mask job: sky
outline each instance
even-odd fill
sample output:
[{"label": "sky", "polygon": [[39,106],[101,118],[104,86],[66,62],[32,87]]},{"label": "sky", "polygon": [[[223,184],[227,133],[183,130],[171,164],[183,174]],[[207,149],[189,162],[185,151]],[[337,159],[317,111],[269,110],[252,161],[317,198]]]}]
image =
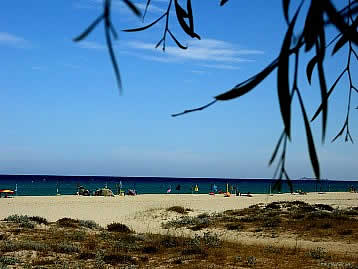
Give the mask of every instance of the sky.
[{"label": "sky", "polygon": [[[144,32],[127,33],[120,30],[144,26],[162,15],[167,8],[168,0],[153,0],[143,23],[120,0],[113,0],[113,23],[119,34],[119,39],[113,42],[123,82],[123,93],[119,93],[105,43],[103,24],[99,25],[87,39],[77,44],[71,40],[78,35],[101,13],[102,0],[43,0],[11,1],[5,0],[0,11],[0,174],[39,174],[182,177],[255,178],[269,178],[273,176],[275,166],[267,166],[283,126],[278,104],[275,72],[249,94],[231,101],[219,102],[205,110],[173,118],[171,114],[206,104],[215,96],[226,91],[260,71],[278,55],[287,26],[283,17],[281,1],[264,2],[260,0],[243,1],[231,0],[224,7],[219,7],[219,0],[193,0],[195,30],[202,40],[190,39],[177,24],[174,7],[169,18],[169,27],[178,40],[189,47],[183,51],[168,37],[165,53],[154,45],[163,37],[164,20]],[[326,143],[321,142],[321,118],[317,119],[312,125],[323,178],[358,180],[357,144],[345,143],[343,138],[330,142],[343,125],[347,109],[348,84],[345,76],[333,94],[330,105]],[[314,177],[309,158],[301,113],[296,99],[293,103],[292,124],[292,142],[288,145],[287,169],[291,178]],[[308,113],[311,117],[321,101],[315,70],[312,85],[307,84],[304,67],[313,54],[303,55],[299,76],[299,84]],[[331,85],[346,64],[347,48],[326,60],[327,84]],[[350,111],[350,130],[354,140],[358,137],[357,110]],[[143,10],[146,0],[135,0],[136,5]],[[358,74],[356,58],[352,63],[352,74]],[[357,94],[352,94],[352,107],[358,106]],[[333,28],[327,37],[333,37]],[[290,10],[291,17],[295,7]],[[338,7],[341,1],[335,1]]]}]

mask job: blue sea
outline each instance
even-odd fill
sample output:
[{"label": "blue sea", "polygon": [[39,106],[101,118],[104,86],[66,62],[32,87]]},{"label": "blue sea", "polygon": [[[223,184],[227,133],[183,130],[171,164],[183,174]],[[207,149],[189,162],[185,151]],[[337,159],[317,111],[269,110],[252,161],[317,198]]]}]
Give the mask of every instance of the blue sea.
[{"label": "blue sea", "polygon": [[[197,184],[199,193],[205,194],[213,190],[213,186],[216,186],[218,191],[226,191],[226,185],[229,184],[229,191],[236,189],[242,193],[266,193],[275,192],[273,187],[276,182],[274,179],[240,179],[218,178],[181,178],[159,177],[117,177],[95,176],[69,176],[47,175],[0,175],[0,189],[17,189],[17,195],[22,196],[40,196],[61,194],[62,195],[70,195],[75,194],[79,185],[83,186],[88,189],[92,193],[99,188],[107,186],[116,194],[121,183],[122,190],[135,189],[138,194],[162,194],[167,193],[167,189],[171,189],[171,194],[178,194],[176,193],[188,194],[192,193]],[[299,190],[306,192],[338,192],[347,191],[353,186],[357,191],[358,187],[358,181],[349,181],[327,180],[302,179],[300,180],[291,180],[292,186],[294,191]],[[283,180],[281,192],[291,192],[287,183]],[[180,185],[180,190],[175,189]]]}]

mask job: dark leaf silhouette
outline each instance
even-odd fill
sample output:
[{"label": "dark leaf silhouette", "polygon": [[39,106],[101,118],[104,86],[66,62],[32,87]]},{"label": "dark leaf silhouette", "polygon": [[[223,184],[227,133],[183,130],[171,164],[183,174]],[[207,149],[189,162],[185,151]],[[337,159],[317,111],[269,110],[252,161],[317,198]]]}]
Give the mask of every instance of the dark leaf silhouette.
[{"label": "dark leaf silhouette", "polygon": [[152,0],[147,0],[146,6],[145,9],[143,16],[143,21],[144,19],[146,14],[151,1]]},{"label": "dark leaf silhouette", "polygon": [[194,26],[193,15],[191,3],[191,0],[187,0],[187,7],[188,15],[189,23],[189,27],[192,33],[194,33]]},{"label": "dark leaf silhouette", "polygon": [[287,173],[285,169],[283,169],[283,174],[286,180],[286,182],[288,185],[290,189],[290,192],[293,193],[293,185],[290,179],[290,178]]},{"label": "dark leaf silhouette", "polygon": [[331,142],[333,143],[336,139],[342,135],[346,127],[346,124],[344,124],[342,128],[337,135],[333,138]]},{"label": "dark leaf silhouette", "polygon": [[155,46],[155,48],[158,48],[164,40],[164,38],[162,38],[162,40],[161,38]]},{"label": "dark leaf silhouette", "polygon": [[190,18],[188,13],[179,5],[178,0],[175,0],[174,2],[175,4],[175,8],[177,16],[177,19],[181,27],[187,35],[191,36],[189,37],[200,39],[200,36],[193,31],[193,27],[189,27],[185,21],[185,18],[189,18],[189,21],[192,21],[192,18]]},{"label": "dark leaf silhouette", "polygon": [[228,1],[229,0],[221,0],[220,5],[221,6],[225,5]]},{"label": "dark leaf silhouette", "polygon": [[262,71],[256,75],[241,83],[237,85],[232,89],[226,92],[215,97],[216,100],[221,100],[221,101],[233,99],[241,96],[247,93],[253,89],[271,73],[277,66],[278,61],[276,60],[275,60]]},{"label": "dark leaf silhouette", "polygon": [[[345,72],[345,69],[339,76],[336,80],[332,85],[330,89],[327,94],[327,98],[329,98],[329,97],[335,88],[335,87]],[[322,110],[322,104],[321,104],[315,113],[311,120],[312,121],[314,121],[317,116],[319,115]]]},{"label": "dark leaf silhouette", "polygon": [[288,25],[289,23],[289,10],[290,0],[283,0],[283,4],[284,16],[287,23]]},{"label": "dark leaf silhouette", "polygon": [[274,191],[278,190],[276,191],[281,192],[282,186],[282,181],[283,180],[280,179],[276,180],[276,181],[272,188],[273,190]]},{"label": "dark leaf silhouette", "polygon": [[104,15],[102,14],[89,25],[80,35],[73,39],[73,41],[77,42],[82,40],[88,36],[101,21],[104,17]]},{"label": "dark leaf silhouette", "polygon": [[303,34],[304,34],[305,44],[305,50],[306,52],[311,50],[311,49],[314,45],[320,31],[321,24],[317,22],[317,18],[322,14],[320,14],[321,10],[320,7],[321,3],[317,3],[317,1],[311,1],[311,3],[305,22]]},{"label": "dark leaf silhouette", "polygon": [[164,14],[157,19],[151,23],[143,27],[136,28],[130,29],[125,29],[121,31],[128,32],[133,32],[142,31],[147,29],[154,25],[158,22],[163,18],[164,18],[166,14]]},{"label": "dark leaf silhouette", "polygon": [[[326,0],[323,2],[325,3],[324,7],[327,14],[330,20],[336,27],[341,33],[345,33],[348,28],[349,30],[349,26],[345,23],[344,18],[344,17],[339,14],[331,2],[332,1]],[[358,45],[358,36],[356,33],[355,35],[351,35],[351,41],[355,43],[355,45]],[[354,1],[354,3],[357,3],[357,1]]]},{"label": "dark leaf silhouette", "polygon": [[313,138],[309,122],[307,116],[304,106],[302,98],[298,90],[298,97],[301,108],[301,109],[303,116],[306,133],[308,149],[311,162],[314,172],[315,175],[317,179],[320,179],[320,168],[318,158],[317,156]]},{"label": "dark leaf silhouette", "polygon": [[110,21],[110,29],[112,34],[114,38],[114,39],[118,39],[118,35],[112,23]]},{"label": "dark leaf silhouette", "polygon": [[139,9],[129,0],[123,0],[126,5],[133,11],[134,14],[135,12],[135,15],[140,16],[141,16],[141,13]]},{"label": "dark leaf silhouette", "polygon": [[307,65],[306,72],[307,77],[309,84],[311,84],[311,80],[312,74],[314,67],[317,63],[318,58],[316,57],[318,56],[314,56],[309,62]]},{"label": "dark leaf silhouette", "polygon": [[348,40],[346,36],[347,35],[342,35],[340,39],[337,42],[334,47],[333,52],[332,50],[332,55],[333,55],[342,47],[346,44]]},{"label": "dark leaf silhouette", "polygon": [[186,110],[183,112],[175,114],[170,115],[173,117],[175,117],[180,116],[184,114],[191,113],[191,112],[203,110],[212,105],[216,103],[218,101],[216,100],[213,101],[205,105],[198,108],[187,110]]},{"label": "dark leaf silhouette", "polygon": [[105,27],[105,35],[108,49],[110,57],[114,71],[116,78],[118,87],[120,90],[121,92],[122,86],[121,79],[119,69],[115,56],[113,49],[112,42],[110,36],[109,28],[107,27]]},{"label": "dark leaf silhouette", "polygon": [[322,140],[324,143],[325,137],[327,124],[328,104],[327,89],[324,70],[323,63],[324,56],[325,52],[325,49],[323,44],[325,44],[324,33],[325,32],[321,33],[320,34],[320,42],[316,41],[316,54],[318,57],[317,67],[321,93],[322,116]]},{"label": "dark leaf silhouette", "polygon": [[347,40],[351,40],[353,39],[353,35],[357,35],[357,29],[356,31],[358,24],[358,18],[357,16],[355,20],[349,28],[346,33],[344,33],[341,37],[336,43],[332,52],[332,56],[333,55],[349,41]]},{"label": "dark leaf silhouette", "polygon": [[300,9],[298,9],[289,26],[285,36],[279,57],[278,63],[277,84],[278,95],[281,113],[283,120],[286,133],[289,139],[290,137],[291,111],[291,98],[289,84],[289,65],[290,49],[292,38],[294,26]]},{"label": "dark leaf silhouette", "polygon": [[168,31],[170,35],[177,45],[179,47],[182,49],[187,49],[187,46],[182,45],[175,37],[169,29]]},{"label": "dark leaf silhouette", "polygon": [[279,149],[282,141],[284,137],[285,133],[285,131],[283,131],[277,143],[273,153],[269,162],[269,165],[271,165],[275,159]]}]

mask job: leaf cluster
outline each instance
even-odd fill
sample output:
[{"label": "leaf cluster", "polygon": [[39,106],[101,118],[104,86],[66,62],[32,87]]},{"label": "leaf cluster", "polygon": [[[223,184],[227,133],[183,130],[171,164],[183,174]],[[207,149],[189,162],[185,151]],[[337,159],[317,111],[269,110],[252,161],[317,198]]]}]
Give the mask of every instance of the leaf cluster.
[{"label": "leaf cluster", "polygon": [[[291,129],[292,122],[291,118],[292,104],[293,99],[297,97],[303,120],[307,141],[308,153],[316,179],[321,179],[320,167],[310,122],[315,120],[320,113],[322,117],[322,142],[325,142],[328,114],[328,100],[344,74],[348,74],[349,88],[347,111],[347,115],[342,128],[332,140],[332,143],[346,131],[345,141],[353,141],[349,127],[349,118],[351,107],[352,92],[358,93],[358,88],[354,86],[351,68],[353,59],[357,60],[358,56],[354,49],[358,42],[357,28],[358,24],[358,0],[348,0],[346,6],[340,10],[336,9],[331,0],[307,0],[309,7],[304,15],[304,22],[301,26],[297,24],[298,18],[303,12],[302,6],[306,1],[302,0],[291,17],[289,12],[294,10],[292,0],[282,0],[283,15],[287,24],[287,29],[278,56],[269,64],[255,75],[236,85],[232,88],[214,97],[213,101],[201,107],[186,110],[180,113],[172,114],[173,117],[205,109],[219,101],[225,101],[238,98],[252,91],[277,69],[277,92],[282,120],[284,127],[269,163],[270,165],[277,160],[277,167],[274,176],[278,175],[277,188],[281,187],[281,179],[285,178],[289,181],[289,177],[285,167],[287,143],[292,140]],[[194,29],[194,15],[191,0],[180,1],[183,5],[177,0],[168,0],[167,10],[160,16],[150,23],[142,27],[123,30],[127,32],[137,32],[147,30],[162,20],[165,20],[163,35],[154,47],[158,48],[160,45],[165,52],[167,33],[177,46],[182,49],[188,48],[179,41],[171,30],[169,21],[172,5],[175,9],[177,22],[186,35],[192,38],[201,39]],[[309,119],[298,83],[300,59],[302,54],[315,54],[306,65],[306,72],[307,80],[311,85],[313,72],[316,68],[321,98],[320,103],[313,117]],[[103,13],[80,35],[73,40],[80,41],[87,37],[100,22],[104,20],[106,42],[119,87],[121,89],[121,83],[118,65],[116,61],[112,45],[112,37],[116,39],[117,34],[111,21],[111,0],[104,0]],[[348,48],[347,64],[331,87],[327,86],[324,64],[327,54],[327,49],[333,45],[331,57],[344,48]],[[122,0],[137,16],[144,18],[151,4],[151,0],[147,0],[143,16],[132,0]],[[327,42],[327,29],[330,25],[336,29],[336,35],[331,41]],[[229,0],[219,0],[220,6],[226,6]],[[295,66],[292,73],[289,66]],[[289,82],[293,77],[293,83]],[[279,158],[279,152],[281,148],[281,153]]]}]

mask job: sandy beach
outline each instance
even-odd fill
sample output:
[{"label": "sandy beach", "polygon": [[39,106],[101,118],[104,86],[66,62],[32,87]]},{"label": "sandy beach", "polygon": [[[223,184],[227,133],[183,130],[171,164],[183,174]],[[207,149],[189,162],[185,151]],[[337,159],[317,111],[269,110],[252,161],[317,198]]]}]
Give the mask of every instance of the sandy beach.
[{"label": "sandy beach", "polygon": [[220,212],[231,209],[240,209],[248,207],[252,205],[261,203],[266,204],[276,201],[293,201],[297,200],[306,202],[312,204],[327,204],[337,208],[358,207],[358,193],[339,192],[323,193],[309,193],[306,195],[276,194],[271,196],[266,194],[255,194],[251,197],[239,196],[234,196],[227,198],[222,195],[211,196],[204,194],[146,194],[135,196],[117,196],[113,197],[83,196],[66,195],[62,196],[21,196],[5,199],[0,199],[0,208],[1,218],[16,214],[24,214],[32,216],[39,216],[44,217],[50,221],[55,221],[64,217],[76,218],[86,220],[93,220],[103,227],[113,222],[120,222],[127,225],[137,232],[163,232],[161,225],[163,220],[174,217],[168,213],[165,216],[165,209],[172,206],[182,206],[193,210],[192,214]]},{"label": "sandy beach", "polygon": [[0,200],[0,208],[1,218],[16,214],[20,215],[37,216],[43,217],[52,222],[65,217],[74,219],[93,220],[104,228],[109,224],[116,222],[124,224],[137,233],[150,234],[158,234],[175,236],[194,237],[199,234],[203,236],[206,231],[216,234],[220,239],[229,242],[239,243],[254,247],[259,246],[268,248],[279,247],[290,249],[303,249],[307,251],[322,250],[349,257],[355,257],[358,252],[358,243],[355,236],[351,236],[349,240],[342,236],[334,237],[313,237],[305,236],[305,230],[298,234],[283,230],[282,233],[277,233],[273,230],[252,230],[238,231],[214,227],[210,229],[192,230],[184,228],[163,228],[162,224],[179,218],[180,214],[166,210],[171,206],[180,206],[190,209],[188,215],[193,217],[203,213],[219,213],[226,210],[243,209],[256,204],[267,205],[273,202],[284,201],[301,201],[311,204],[324,204],[339,209],[358,207],[358,193],[341,192],[337,193],[309,193],[305,195],[281,194],[270,195],[262,194],[253,194],[252,197],[240,196],[225,197],[221,195],[210,196],[206,195],[178,194],[149,194],[134,196],[101,197],[97,196],[19,196]]}]

